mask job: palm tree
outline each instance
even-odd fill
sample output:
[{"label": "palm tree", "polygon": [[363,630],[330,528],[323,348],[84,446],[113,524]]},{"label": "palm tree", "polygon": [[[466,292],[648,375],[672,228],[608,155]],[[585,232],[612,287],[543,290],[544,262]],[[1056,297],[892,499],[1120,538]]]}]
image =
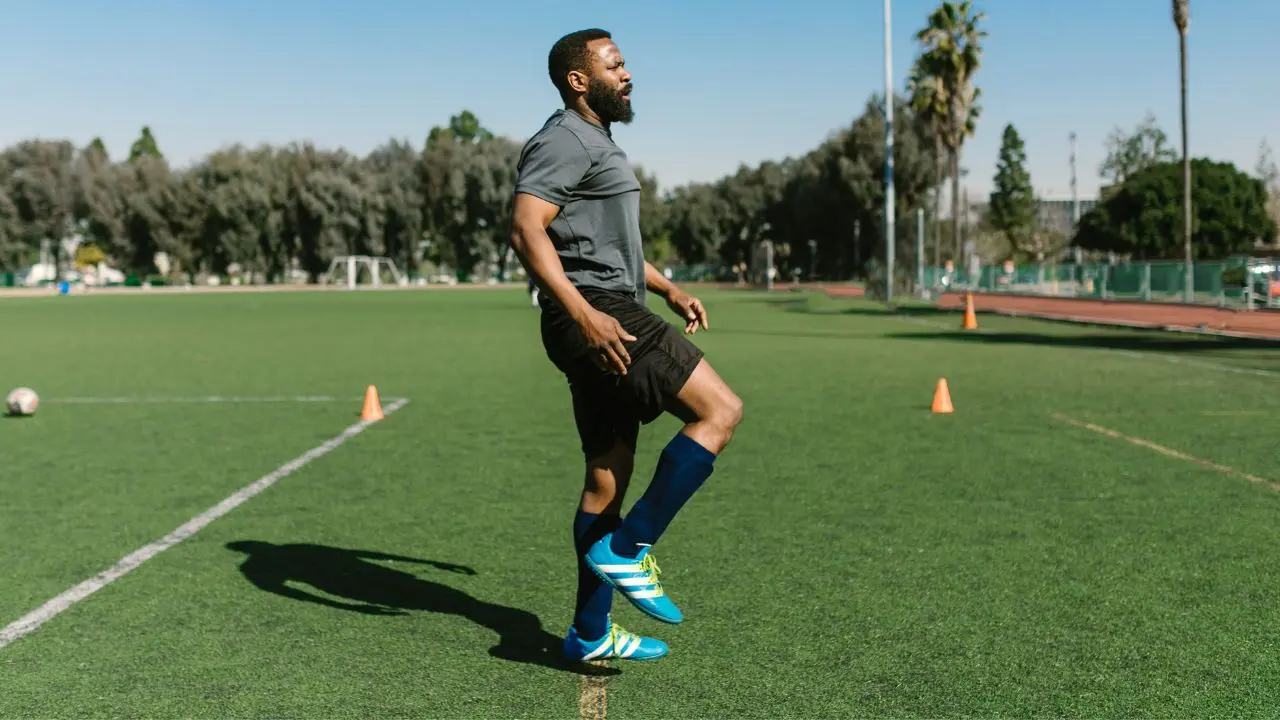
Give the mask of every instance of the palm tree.
[{"label": "palm tree", "polygon": [[1192,227],[1191,180],[1190,160],[1188,151],[1187,104],[1187,32],[1189,21],[1189,0],[1173,0],[1173,19],[1180,38],[1180,80],[1181,102],[1181,135],[1183,167],[1183,221],[1185,260],[1184,298],[1188,304],[1194,301],[1194,279],[1191,236]]},{"label": "palm tree", "polygon": [[937,229],[939,216],[944,167],[944,155],[945,151],[943,140],[947,110],[946,105],[935,78],[928,75],[921,62],[917,60],[912,68],[908,84],[908,90],[910,94],[909,104],[917,121],[923,124],[934,139],[934,155],[935,177],[931,211],[934,227],[933,266],[937,267],[940,263],[941,232]]},{"label": "palm tree", "polygon": [[959,175],[960,153],[965,140],[972,135],[981,112],[978,102],[981,90],[973,85],[973,78],[981,64],[981,41],[988,34],[978,26],[986,14],[974,12],[970,0],[955,2],[949,0],[942,3],[929,16],[926,26],[916,34],[922,51],[916,62],[923,77],[932,78],[933,91],[937,94],[937,103],[945,108],[941,137],[950,155],[952,189],[952,226],[955,258],[960,256],[960,206]]}]

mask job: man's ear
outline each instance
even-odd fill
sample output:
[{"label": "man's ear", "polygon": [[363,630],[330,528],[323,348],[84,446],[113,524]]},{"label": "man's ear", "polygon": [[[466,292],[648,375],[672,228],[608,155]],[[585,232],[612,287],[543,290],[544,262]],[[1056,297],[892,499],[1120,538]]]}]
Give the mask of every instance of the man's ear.
[{"label": "man's ear", "polygon": [[578,93],[586,93],[589,83],[589,79],[586,74],[578,70],[574,70],[569,72],[567,77],[569,86]]}]

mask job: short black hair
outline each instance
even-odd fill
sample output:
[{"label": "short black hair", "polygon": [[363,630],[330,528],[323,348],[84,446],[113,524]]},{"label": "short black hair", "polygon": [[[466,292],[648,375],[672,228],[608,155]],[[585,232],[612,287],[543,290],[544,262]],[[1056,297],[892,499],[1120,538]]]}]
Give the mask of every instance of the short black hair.
[{"label": "short black hair", "polygon": [[587,47],[590,42],[602,39],[612,39],[610,32],[597,28],[590,28],[569,33],[557,40],[550,50],[548,61],[549,74],[552,82],[563,97],[572,91],[567,82],[568,73],[575,70],[589,73],[590,56]]}]

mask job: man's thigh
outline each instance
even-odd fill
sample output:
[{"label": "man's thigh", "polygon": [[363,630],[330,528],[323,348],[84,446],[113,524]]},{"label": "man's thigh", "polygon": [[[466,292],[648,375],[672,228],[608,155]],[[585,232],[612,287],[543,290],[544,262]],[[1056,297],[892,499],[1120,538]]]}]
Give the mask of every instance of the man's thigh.
[{"label": "man's thigh", "polygon": [[716,416],[716,412],[725,413],[740,413],[742,401],[705,358],[702,358],[680,391],[668,402],[666,410],[686,423],[694,422]]},{"label": "man's thigh", "polygon": [[620,393],[617,378],[603,373],[584,373],[585,377],[580,377],[570,382],[574,418],[584,458],[589,462],[616,453],[619,442],[634,455],[637,443],[640,422]]},{"label": "man's thigh", "polygon": [[671,408],[703,359],[703,352],[673,325],[657,317],[657,325],[637,331],[628,329],[634,336],[644,332],[650,340],[644,352],[637,357],[633,353],[632,364],[621,383],[624,395],[641,422],[647,424]]}]

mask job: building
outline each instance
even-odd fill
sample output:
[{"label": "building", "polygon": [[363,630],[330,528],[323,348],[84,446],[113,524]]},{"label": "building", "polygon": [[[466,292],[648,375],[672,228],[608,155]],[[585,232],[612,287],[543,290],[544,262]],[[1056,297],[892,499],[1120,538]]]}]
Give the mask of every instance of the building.
[{"label": "building", "polygon": [[[1074,202],[1070,199],[1037,199],[1037,223],[1039,228],[1059,232],[1069,237],[1074,234],[1075,227],[1072,218],[1073,206]],[[1098,204],[1096,199],[1079,199],[1079,212],[1081,217]]]},{"label": "building", "polygon": [[[1074,234],[1074,225],[1072,221],[1073,199],[1048,199],[1038,198],[1037,203],[1037,228],[1059,232],[1069,237]],[[972,223],[981,222],[986,215],[989,202],[983,200],[970,204],[968,221]],[[1079,201],[1079,212],[1081,216],[1097,205],[1098,199],[1081,199]]]}]

